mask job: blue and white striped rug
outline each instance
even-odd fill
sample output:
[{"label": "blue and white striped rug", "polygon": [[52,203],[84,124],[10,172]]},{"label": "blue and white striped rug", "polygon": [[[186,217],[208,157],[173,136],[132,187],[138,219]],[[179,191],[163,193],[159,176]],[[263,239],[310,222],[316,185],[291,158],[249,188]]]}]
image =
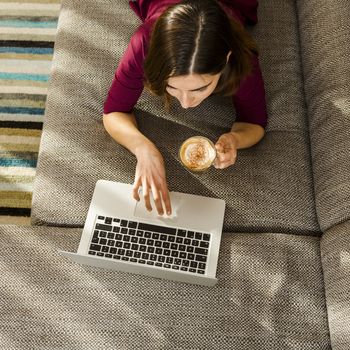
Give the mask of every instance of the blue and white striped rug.
[{"label": "blue and white striped rug", "polygon": [[55,37],[61,0],[24,0],[8,1],[0,0],[0,225],[5,223],[25,225],[30,224],[30,220],[32,193],[41,134],[43,119]]}]

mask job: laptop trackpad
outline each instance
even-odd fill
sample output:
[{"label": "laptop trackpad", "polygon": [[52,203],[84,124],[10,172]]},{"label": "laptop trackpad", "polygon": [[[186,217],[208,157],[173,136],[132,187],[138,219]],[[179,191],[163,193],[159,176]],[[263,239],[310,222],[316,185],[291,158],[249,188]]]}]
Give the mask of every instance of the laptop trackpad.
[{"label": "laptop trackpad", "polygon": [[[158,214],[155,204],[151,195],[150,202],[152,209],[150,213],[146,208],[144,200],[142,196],[140,196],[140,201],[136,203],[134,211],[134,216],[138,218],[149,219],[154,219],[159,220],[166,223],[176,223],[178,219],[179,214],[181,211],[181,205],[184,200],[177,196],[173,196],[170,192],[171,203],[172,209],[172,214],[169,216],[165,214],[162,216]],[[163,204],[164,213],[166,212]]]}]

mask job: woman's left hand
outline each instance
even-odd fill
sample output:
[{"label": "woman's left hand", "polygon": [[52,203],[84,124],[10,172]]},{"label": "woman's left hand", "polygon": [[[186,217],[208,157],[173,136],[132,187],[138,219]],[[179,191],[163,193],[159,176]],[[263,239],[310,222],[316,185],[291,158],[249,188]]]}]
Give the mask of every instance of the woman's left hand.
[{"label": "woman's left hand", "polygon": [[230,132],[221,135],[215,145],[217,152],[217,157],[214,163],[214,167],[218,169],[223,169],[228,167],[236,163],[237,154],[238,140],[234,133]]}]

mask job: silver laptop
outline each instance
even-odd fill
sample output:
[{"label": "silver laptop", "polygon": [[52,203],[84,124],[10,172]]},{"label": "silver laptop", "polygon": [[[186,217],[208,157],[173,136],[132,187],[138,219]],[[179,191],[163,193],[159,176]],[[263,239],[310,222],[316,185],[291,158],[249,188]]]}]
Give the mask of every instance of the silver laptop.
[{"label": "silver laptop", "polygon": [[170,192],[170,196],[173,212],[171,216],[159,216],[152,201],[152,212],[147,212],[143,200],[135,201],[132,195],[132,185],[103,180],[98,180],[95,188],[77,253],[59,252],[78,263],[94,266],[189,283],[211,286],[217,282],[216,273],[224,216],[225,204],[223,200],[176,192]]}]

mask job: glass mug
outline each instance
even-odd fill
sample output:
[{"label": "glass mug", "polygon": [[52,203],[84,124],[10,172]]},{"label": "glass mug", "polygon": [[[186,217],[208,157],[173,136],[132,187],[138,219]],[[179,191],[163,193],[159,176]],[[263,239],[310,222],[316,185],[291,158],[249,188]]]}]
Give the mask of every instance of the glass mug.
[{"label": "glass mug", "polygon": [[179,152],[179,157],[184,167],[193,172],[202,172],[208,169],[214,162],[217,156],[217,152],[215,147],[212,141],[205,137],[201,136],[194,136],[184,141],[181,146]]}]

